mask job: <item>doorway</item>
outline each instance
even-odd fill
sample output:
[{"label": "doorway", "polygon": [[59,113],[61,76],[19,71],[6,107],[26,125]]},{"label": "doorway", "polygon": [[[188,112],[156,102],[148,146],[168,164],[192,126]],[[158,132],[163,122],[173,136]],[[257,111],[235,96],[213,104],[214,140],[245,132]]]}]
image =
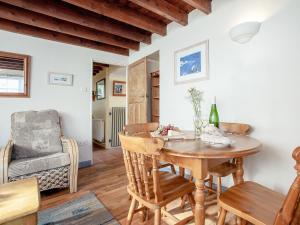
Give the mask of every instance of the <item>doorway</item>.
[{"label": "doorway", "polygon": [[100,63],[102,62],[93,62],[93,88],[92,119],[92,133],[94,150],[103,149],[112,149],[119,146],[118,132],[122,129],[125,124],[126,116],[125,118],[126,110],[126,67],[122,66]]}]

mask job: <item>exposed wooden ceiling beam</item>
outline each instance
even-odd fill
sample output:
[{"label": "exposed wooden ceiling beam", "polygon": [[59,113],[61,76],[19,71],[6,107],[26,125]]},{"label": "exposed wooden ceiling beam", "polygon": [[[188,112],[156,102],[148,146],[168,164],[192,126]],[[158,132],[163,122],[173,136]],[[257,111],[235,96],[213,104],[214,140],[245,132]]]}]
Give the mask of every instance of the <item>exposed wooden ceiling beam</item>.
[{"label": "exposed wooden ceiling beam", "polygon": [[198,9],[207,14],[211,13],[211,0],[181,0],[188,4],[192,6],[197,9]]},{"label": "exposed wooden ceiling beam", "polygon": [[103,17],[99,17],[85,13],[79,10],[73,10],[69,8],[62,2],[50,0],[37,1],[35,0],[0,0],[2,2],[10,4],[16,6],[39,13],[57,18],[63,20],[74,23],[91,28],[101,31],[116,35],[133,40],[150,44],[151,42],[151,34],[145,32],[137,28],[129,26],[113,20]]},{"label": "exposed wooden ceiling beam", "polygon": [[23,24],[11,21],[4,19],[0,19],[0,29],[16,33],[24,34],[27,35],[41,38],[65,43],[80,46],[114,53],[124,55],[129,55],[129,50],[115,46],[110,45],[88,40],[86,39],[76,37],[69,35],[56,32]]},{"label": "exposed wooden ceiling beam", "polygon": [[46,29],[87,39],[108,44],[118,46],[123,48],[127,48],[137,50],[139,49],[139,42],[134,41],[103,32],[95,30],[78,25],[68,22],[60,20],[24,9],[10,5],[4,4],[0,2],[0,17],[6,19],[21,23]]},{"label": "exposed wooden ceiling beam", "polygon": [[109,67],[109,64],[100,63],[96,62],[93,62],[93,66],[107,67]]},{"label": "exposed wooden ceiling beam", "polygon": [[184,26],[188,24],[188,18],[187,13],[180,9],[176,7],[172,4],[164,0],[129,0],[132,2],[146,9],[166,18],[170,20],[178,23]]},{"label": "exposed wooden ceiling beam", "polygon": [[77,6],[94,12],[114,19],[134,26],[155,33],[162,35],[166,35],[166,25],[147,16],[139,12],[128,7],[121,7],[117,5],[105,1],[89,0],[62,0],[64,1]]}]

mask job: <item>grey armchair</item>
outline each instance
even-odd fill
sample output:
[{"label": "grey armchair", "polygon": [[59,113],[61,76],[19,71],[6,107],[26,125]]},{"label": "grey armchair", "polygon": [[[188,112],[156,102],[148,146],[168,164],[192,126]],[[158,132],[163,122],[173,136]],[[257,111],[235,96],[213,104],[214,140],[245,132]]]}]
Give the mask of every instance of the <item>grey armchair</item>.
[{"label": "grey armchair", "polygon": [[31,177],[37,177],[39,183],[40,191],[56,188],[64,188],[69,187],[71,193],[76,192],[77,188],[78,162],[78,147],[75,139],[62,137],[59,114],[54,110],[47,110],[43,111],[34,111],[18,112],[11,115],[11,138],[5,147],[0,150],[0,184],[14,181]]}]

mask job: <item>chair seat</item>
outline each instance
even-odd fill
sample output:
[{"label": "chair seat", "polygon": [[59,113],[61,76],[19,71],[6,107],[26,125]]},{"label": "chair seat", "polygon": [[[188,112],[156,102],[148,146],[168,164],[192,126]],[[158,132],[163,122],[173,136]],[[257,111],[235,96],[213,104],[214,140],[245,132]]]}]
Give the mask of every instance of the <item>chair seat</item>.
[{"label": "chair seat", "polygon": [[[159,171],[159,181],[162,194],[163,192],[164,199],[160,202],[157,204],[161,205],[165,205],[165,204],[185,195],[186,194],[191,193],[194,191],[195,187],[194,183],[189,182],[189,181],[182,177],[169,172]],[[150,201],[154,203],[155,199],[154,198],[153,186],[153,182],[152,178],[148,180],[149,184],[150,194]],[[145,195],[144,200],[146,200],[146,196]]]},{"label": "chair seat", "polygon": [[213,176],[220,177],[224,177],[229,175],[235,172],[236,172],[237,168],[235,164],[228,162],[226,162],[219,165],[209,169],[208,173]]},{"label": "chair seat", "polygon": [[252,182],[245,182],[245,183],[234,186],[228,189],[227,191],[220,195],[219,202],[220,206],[226,210],[233,213],[238,216],[248,221],[253,224],[258,225],[273,225],[277,213],[283,204],[285,196],[281,194],[267,188],[259,184]]},{"label": "chair seat", "polygon": [[68,153],[56,153],[54,154],[53,154],[41,157],[33,158],[26,158],[22,159],[14,160],[9,164],[8,173],[8,177],[15,177],[29,174],[47,170],[65,166],[70,164],[70,158]]}]

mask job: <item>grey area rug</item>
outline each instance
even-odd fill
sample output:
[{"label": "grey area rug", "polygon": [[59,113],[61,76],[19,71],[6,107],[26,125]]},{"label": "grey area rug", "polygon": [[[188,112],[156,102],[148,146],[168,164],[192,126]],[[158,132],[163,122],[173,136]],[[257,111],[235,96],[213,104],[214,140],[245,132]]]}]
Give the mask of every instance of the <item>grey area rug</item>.
[{"label": "grey area rug", "polygon": [[97,198],[94,193],[89,193],[81,197],[65,203],[56,207],[51,208],[38,212],[38,225],[120,225],[118,222],[105,207]]}]

